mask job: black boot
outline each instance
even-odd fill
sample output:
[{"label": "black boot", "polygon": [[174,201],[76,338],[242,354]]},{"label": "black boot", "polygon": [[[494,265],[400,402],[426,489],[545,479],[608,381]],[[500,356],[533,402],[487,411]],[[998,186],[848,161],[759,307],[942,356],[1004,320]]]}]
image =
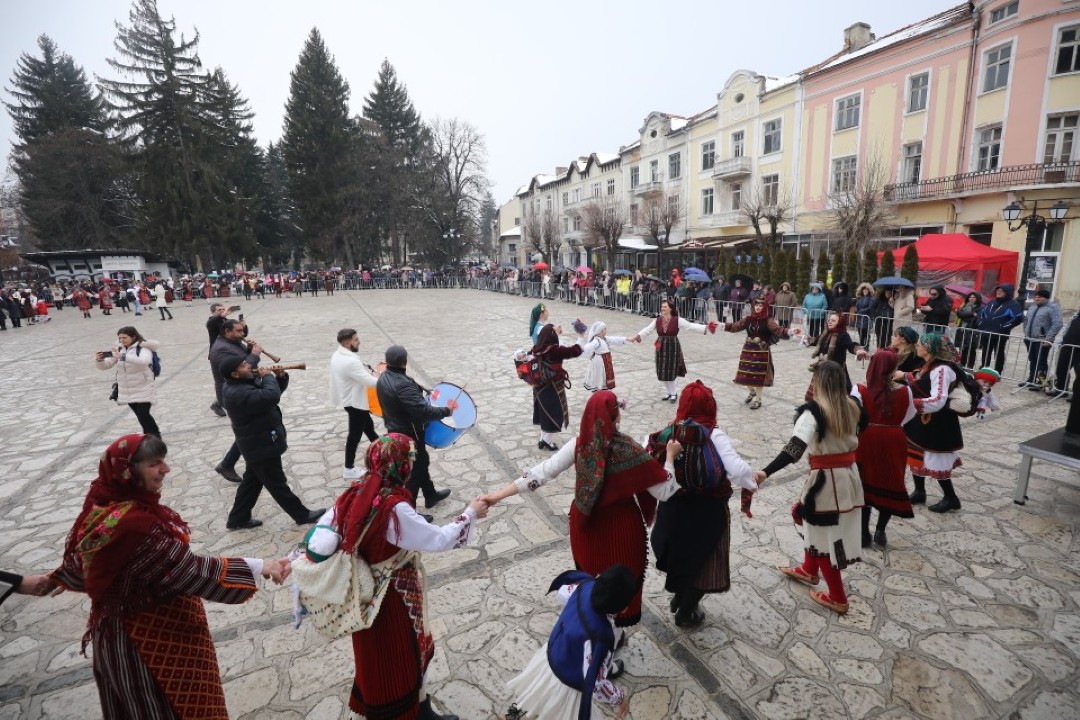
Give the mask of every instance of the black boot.
[{"label": "black boot", "polygon": [[925,504],[926,500],[925,483],[925,476],[912,475],[915,489],[910,496],[910,500],[913,505],[921,504]]},{"label": "black boot", "polygon": [[951,480],[938,480],[944,496],[941,500],[928,508],[930,510],[937,513],[943,513],[948,511],[961,509],[961,504],[955,493]]},{"label": "black boot", "polygon": [[417,716],[418,720],[459,720],[458,716],[450,714],[444,715],[436,714],[432,707],[430,695],[429,694],[421,704],[420,702],[419,712]]},{"label": "black boot", "polygon": [[882,547],[886,547],[887,541],[885,530],[888,522],[891,517],[891,513],[887,511],[879,511],[879,516],[876,529],[873,538],[874,543]]},{"label": "black boot", "polygon": [[704,612],[698,608],[699,603],[704,594],[701,590],[687,588],[680,595],[680,604],[677,612],[675,616],[675,625],[681,628],[693,628],[701,625],[704,620]]},{"label": "black boot", "polygon": [[861,533],[862,537],[861,542],[862,547],[869,547],[872,543],[872,537],[869,528],[869,524],[872,508],[869,506],[864,505],[862,509],[861,526]]}]

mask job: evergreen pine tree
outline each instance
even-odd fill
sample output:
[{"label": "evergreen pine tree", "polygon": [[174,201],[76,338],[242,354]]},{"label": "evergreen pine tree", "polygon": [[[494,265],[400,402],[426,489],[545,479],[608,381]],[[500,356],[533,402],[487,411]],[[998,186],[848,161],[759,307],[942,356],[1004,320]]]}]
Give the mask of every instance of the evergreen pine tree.
[{"label": "evergreen pine tree", "polygon": [[853,248],[849,248],[845,253],[845,257],[846,279],[852,287],[853,292],[860,280],[860,273],[859,258],[857,253]]},{"label": "evergreen pine tree", "polygon": [[913,242],[907,246],[904,255],[901,269],[900,276],[909,280],[916,286],[918,283],[918,277],[919,269],[918,254]]},{"label": "evergreen pine tree", "polygon": [[781,284],[786,282],[793,286],[794,284],[794,276],[792,264],[793,257],[789,249],[783,248],[777,254],[777,263],[774,269],[773,279],[774,288],[778,290]]},{"label": "evergreen pine tree", "polygon": [[15,102],[4,104],[13,120],[15,133],[24,144],[58,131],[70,128],[104,131],[106,123],[103,102],[93,91],[82,69],[76,65],[71,57],[61,52],[52,39],[43,34],[36,42],[41,51],[40,59],[24,52],[20,56],[8,90]]},{"label": "evergreen pine tree", "polygon": [[331,260],[343,254],[349,267],[355,267],[353,243],[344,241],[344,230],[349,218],[349,198],[355,191],[356,174],[357,131],[349,113],[349,86],[340,73],[317,28],[312,28],[291,76],[290,93],[287,103],[281,147],[289,172],[289,186],[301,224],[306,246],[322,258]]},{"label": "evergreen pine tree", "polygon": [[813,260],[808,248],[803,248],[800,253],[797,263],[795,281],[793,289],[801,303],[803,297],[809,290],[811,280],[812,264]]},{"label": "evergreen pine tree", "polygon": [[828,280],[829,274],[833,266],[833,261],[827,246],[822,248],[819,254],[815,270],[816,279],[824,283]]},{"label": "evergreen pine tree", "polygon": [[846,263],[846,254],[841,250],[837,250],[833,256],[833,283],[843,281],[848,283],[848,269]]},{"label": "evergreen pine tree", "polygon": [[879,272],[879,277],[883,278],[890,277],[894,277],[896,274],[896,266],[894,253],[892,249],[888,249],[883,252],[882,260]]},{"label": "evergreen pine tree", "polygon": [[864,249],[861,278],[861,282],[865,282],[873,284],[878,278],[878,268],[876,251],[872,247],[868,246]]},{"label": "evergreen pine tree", "polygon": [[279,145],[271,143],[266,150],[264,164],[266,181],[264,198],[260,206],[260,226],[255,230],[260,247],[267,248],[274,263],[280,266],[290,262],[294,270],[300,269],[300,261],[304,254],[303,238],[296,215],[294,205],[290,194],[288,172],[284,156]]},{"label": "evergreen pine tree", "polygon": [[388,60],[383,60],[373,89],[364,102],[363,116],[374,122],[387,142],[407,159],[419,152],[417,145],[421,138],[422,128],[420,117],[416,111],[409,96],[405,85],[399,82],[395,70]]}]

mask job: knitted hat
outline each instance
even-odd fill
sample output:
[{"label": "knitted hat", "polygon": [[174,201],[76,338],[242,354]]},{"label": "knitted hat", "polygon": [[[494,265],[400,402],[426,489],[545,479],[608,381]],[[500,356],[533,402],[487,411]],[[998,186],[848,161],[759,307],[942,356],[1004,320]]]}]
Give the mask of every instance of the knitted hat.
[{"label": "knitted hat", "polygon": [[629,604],[637,590],[638,584],[629,568],[622,564],[612,566],[597,576],[592,594],[591,603],[594,610],[599,613],[608,614],[615,614],[622,610]]},{"label": "knitted hat", "polygon": [[984,367],[974,373],[974,379],[988,382],[992,385],[1000,381],[1000,374],[992,368]]},{"label": "knitted hat", "polygon": [[918,332],[909,326],[901,326],[894,332],[910,344],[915,344],[919,338]]},{"label": "knitted hat", "polygon": [[230,355],[220,362],[218,366],[218,369],[222,377],[228,378],[236,370],[238,366],[246,361],[246,357],[239,355]]}]

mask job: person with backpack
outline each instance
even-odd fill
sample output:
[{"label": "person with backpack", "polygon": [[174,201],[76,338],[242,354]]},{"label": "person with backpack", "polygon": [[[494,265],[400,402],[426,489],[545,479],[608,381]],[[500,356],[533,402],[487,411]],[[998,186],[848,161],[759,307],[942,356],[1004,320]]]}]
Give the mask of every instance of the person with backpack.
[{"label": "person with backpack", "polygon": [[730,518],[728,503],[735,484],[742,488],[744,512],[749,516],[749,498],[757,488],[752,467],[735,451],[729,438],[717,425],[717,407],[712,390],[697,380],[685,387],[680,399],[674,423],[649,436],[648,449],[655,459],[661,460],[668,442],[674,439],[682,448],[674,463],[675,478],[680,490],[659,505],[651,539],[657,569],[666,574],[665,589],[673,595],[669,605],[678,627],[692,628],[700,625],[705,617],[698,605],[705,594],[726,592],[730,587],[729,551],[730,543]]},{"label": "person with backpack", "polygon": [[760,409],[764,387],[772,387],[774,377],[774,370],[770,347],[782,338],[789,338],[791,334],[799,335],[800,329],[789,330],[770,317],[768,305],[764,299],[760,297],[753,302],[751,314],[731,323],[724,323],[725,332],[747,332],[747,338],[740,353],[738,370],[733,383],[749,388],[749,393],[744,402],[752,409]]},{"label": "person with backpack", "polygon": [[156,357],[160,345],[157,341],[145,339],[133,326],[124,326],[118,330],[116,345],[108,350],[96,353],[96,367],[102,371],[116,367],[114,398],[118,404],[127,404],[139,421],[143,434],[161,437],[159,428],[151,413],[151,407],[156,400],[155,377],[160,371],[160,365]]},{"label": "person with backpack", "polygon": [[596,576],[579,571],[562,572],[551,584],[547,592],[558,591],[558,600],[563,607],[547,641],[534,655],[522,672],[506,684],[516,697],[507,717],[535,720],[565,720],[569,718],[590,718],[593,702],[615,706],[614,715],[620,720],[628,715],[630,705],[628,692],[613,683],[624,671],[623,661],[614,659],[616,631],[613,618],[632,600],[635,590],[633,573],[624,565],[616,564]]},{"label": "person with backpack", "polygon": [[958,412],[951,407],[950,392],[961,380],[964,374],[957,364],[958,354],[948,337],[937,333],[928,333],[921,336],[916,346],[916,353],[923,362],[922,367],[910,373],[895,372],[895,380],[905,380],[912,391],[917,415],[903,426],[908,440],[908,466],[912,473],[915,489],[910,498],[912,504],[926,504],[925,480],[927,476],[937,479],[943,493],[943,499],[928,507],[932,512],[941,513],[961,509],[961,503],[955,492],[951,478],[954,469],[962,464],[959,451],[964,447]]},{"label": "person with backpack", "polygon": [[555,451],[559,449],[554,441],[556,435],[569,426],[569,414],[566,395],[568,376],[562,365],[565,360],[578,357],[584,352],[582,344],[561,345],[556,327],[549,323],[545,325],[538,334],[538,340],[529,353],[540,362],[546,382],[533,387],[533,415],[532,424],[540,426],[541,431],[537,449]]}]

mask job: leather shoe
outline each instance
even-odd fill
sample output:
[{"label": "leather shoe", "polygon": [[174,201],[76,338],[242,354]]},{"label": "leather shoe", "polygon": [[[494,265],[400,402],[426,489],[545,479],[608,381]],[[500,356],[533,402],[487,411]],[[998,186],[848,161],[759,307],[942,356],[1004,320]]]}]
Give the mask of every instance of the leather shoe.
[{"label": "leather shoe", "polygon": [[210,405],[211,410],[220,417],[225,417],[227,414],[223,407],[219,404],[215,402]]},{"label": "leather shoe", "polygon": [[429,524],[434,522],[434,518],[432,515],[426,514],[422,514],[421,512],[420,516]]},{"label": "leather shoe", "polygon": [[242,481],[242,477],[238,474],[234,468],[228,467],[220,464],[215,467],[215,471],[225,479],[231,482],[238,483]]},{"label": "leather shoe", "polygon": [[909,497],[910,501],[913,505],[925,504],[926,500],[926,496],[925,491],[916,490],[911,493]]},{"label": "leather shoe", "polygon": [[303,525],[315,523],[319,520],[326,511],[325,507],[324,509],[309,510],[306,516],[305,516],[295,521],[297,525]]},{"label": "leather shoe", "polygon": [[442,490],[436,490],[433,494],[426,496],[424,502],[425,508],[432,508],[440,502],[448,497],[451,493],[451,489],[444,489]]},{"label": "leather shoe", "polygon": [[940,501],[928,507],[929,510],[936,513],[944,513],[953,510],[957,510],[961,509],[961,504],[958,498],[954,497],[943,497]]},{"label": "leather shoe", "polygon": [[686,613],[681,610],[675,615],[675,626],[682,628],[691,628],[696,627],[702,624],[705,618],[704,612],[698,608],[694,608],[691,612]]},{"label": "leather shoe", "polygon": [[228,530],[245,529],[253,529],[263,525],[263,521],[254,518],[250,518],[246,521],[238,523],[231,523],[226,525]]},{"label": "leather shoe", "polygon": [[874,544],[883,547],[887,546],[887,540],[885,532],[883,529],[878,529],[874,534],[873,538]]}]

